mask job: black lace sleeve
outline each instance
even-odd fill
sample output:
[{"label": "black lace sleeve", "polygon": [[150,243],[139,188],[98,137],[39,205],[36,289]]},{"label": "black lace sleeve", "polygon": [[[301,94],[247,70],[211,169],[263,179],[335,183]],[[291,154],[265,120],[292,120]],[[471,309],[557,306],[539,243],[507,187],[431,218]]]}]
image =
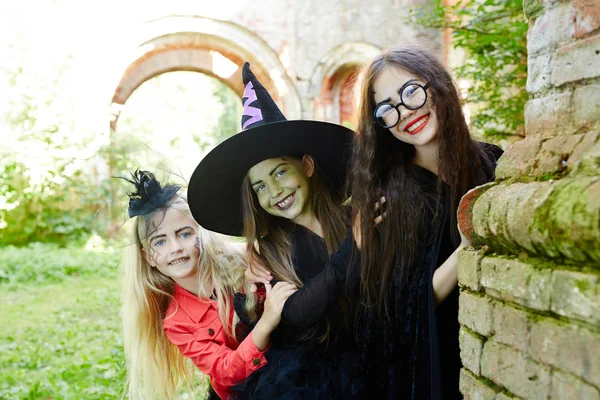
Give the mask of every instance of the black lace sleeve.
[{"label": "black lace sleeve", "polygon": [[[287,299],[282,314],[281,324],[303,328],[308,328],[321,320],[329,307],[344,291],[345,286],[351,291],[358,283],[358,265],[353,261],[359,257],[352,257],[355,247],[350,233],[337,252],[333,253],[323,269],[313,277],[305,281],[303,287]],[[350,270],[351,274],[347,275]]]},{"label": "black lace sleeve", "polygon": [[489,168],[486,168],[486,175],[488,181],[493,181],[495,178],[495,171],[497,164],[498,160],[503,154],[503,150],[499,147],[493,144],[483,142],[479,142],[482,149],[490,164]]}]

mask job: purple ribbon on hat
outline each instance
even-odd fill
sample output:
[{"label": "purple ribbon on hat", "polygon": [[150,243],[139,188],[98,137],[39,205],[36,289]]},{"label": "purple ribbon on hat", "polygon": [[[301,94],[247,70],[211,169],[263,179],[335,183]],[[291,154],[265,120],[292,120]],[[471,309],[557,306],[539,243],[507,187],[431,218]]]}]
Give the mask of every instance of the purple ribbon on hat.
[{"label": "purple ribbon on hat", "polygon": [[244,109],[243,115],[251,118],[246,120],[242,127],[243,131],[250,125],[263,120],[262,113],[260,109],[256,107],[251,106],[252,103],[257,100],[257,96],[252,83],[251,80],[245,87],[243,97],[246,99],[243,105]]}]

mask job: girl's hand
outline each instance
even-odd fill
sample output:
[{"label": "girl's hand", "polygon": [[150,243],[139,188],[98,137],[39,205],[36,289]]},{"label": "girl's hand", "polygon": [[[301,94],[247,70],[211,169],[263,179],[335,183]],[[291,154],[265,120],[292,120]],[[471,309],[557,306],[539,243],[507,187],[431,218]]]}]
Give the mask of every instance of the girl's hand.
[{"label": "girl's hand", "polygon": [[264,305],[264,311],[261,320],[264,320],[267,325],[274,329],[279,323],[281,319],[281,314],[285,303],[289,296],[298,290],[295,285],[284,281],[280,281],[275,284],[272,289],[268,290],[266,299]]},{"label": "girl's hand", "polygon": [[260,264],[255,260],[253,260],[249,267],[246,270],[244,275],[247,282],[250,286],[250,291],[254,293],[257,291],[257,283],[261,283],[265,285],[267,292],[271,289],[271,284],[272,276],[270,272],[265,267]]},{"label": "girl's hand", "polygon": [[[358,249],[360,250],[362,245],[361,224],[361,216],[359,211],[353,223],[352,229],[354,240]],[[381,223],[387,214],[388,213],[384,212],[374,218],[374,227]],[[382,196],[379,201],[375,203],[375,209],[374,207],[376,213],[385,202],[387,200]]]}]

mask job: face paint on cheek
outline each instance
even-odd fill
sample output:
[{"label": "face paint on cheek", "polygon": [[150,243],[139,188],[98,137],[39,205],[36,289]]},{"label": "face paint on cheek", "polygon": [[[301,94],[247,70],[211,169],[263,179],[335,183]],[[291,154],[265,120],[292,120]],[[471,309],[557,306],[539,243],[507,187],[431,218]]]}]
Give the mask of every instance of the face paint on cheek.
[{"label": "face paint on cheek", "polygon": [[155,266],[157,265],[157,261],[158,253],[154,248],[151,247],[148,249],[150,261],[153,263],[154,267]]},{"label": "face paint on cheek", "polygon": [[200,253],[200,240],[198,235],[196,238],[195,245],[195,246],[198,250]]}]

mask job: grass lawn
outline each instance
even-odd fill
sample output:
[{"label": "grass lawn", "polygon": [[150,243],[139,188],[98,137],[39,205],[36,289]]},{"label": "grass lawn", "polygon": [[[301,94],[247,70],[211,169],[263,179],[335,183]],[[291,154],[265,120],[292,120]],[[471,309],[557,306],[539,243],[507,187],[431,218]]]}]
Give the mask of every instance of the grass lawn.
[{"label": "grass lawn", "polygon": [[68,279],[60,283],[45,285],[30,283],[11,290],[0,290],[0,399],[120,399],[123,393],[125,372],[120,321],[120,284],[115,278],[81,277]]}]

